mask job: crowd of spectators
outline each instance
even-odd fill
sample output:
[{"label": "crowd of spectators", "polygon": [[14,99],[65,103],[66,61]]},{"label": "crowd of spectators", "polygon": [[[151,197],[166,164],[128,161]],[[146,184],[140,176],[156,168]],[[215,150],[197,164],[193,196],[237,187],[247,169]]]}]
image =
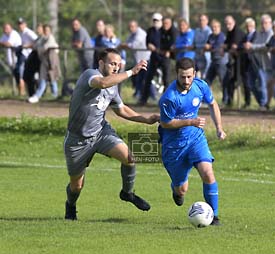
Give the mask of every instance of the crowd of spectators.
[{"label": "crowd of spectators", "polygon": [[[272,24],[271,15],[263,14],[260,20],[260,30],[256,29],[256,22],[253,18],[249,17],[244,20],[245,32],[232,16],[227,14],[222,22],[215,19],[210,20],[206,14],[201,14],[198,19],[197,27],[192,28],[187,20],[181,18],[176,22],[169,17],[164,17],[159,13],[153,13],[152,18],[152,25],[146,29],[141,27],[136,20],[131,20],[128,24],[129,33],[125,42],[118,38],[115,32],[115,27],[111,24],[107,24],[101,19],[95,23],[97,34],[91,36],[78,18],[74,18],[71,23],[72,33],[71,47],[75,49],[79,61],[80,73],[89,68],[97,68],[97,56],[100,49],[108,47],[119,49],[123,60],[121,70],[125,69],[126,59],[131,59],[129,65],[134,65],[142,59],[148,60],[148,70],[141,72],[132,79],[132,83],[136,100],[139,105],[146,105],[150,96],[153,100],[157,100],[157,92],[152,82],[159,69],[162,74],[163,90],[167,88],[171,80],[172,61],[184,57],[188,57],[195,60],[197,76],[206,80],[210,87],[217,77],[220,85],[223,106],[230,107],[234,104],[234,96],[237,85],[242,84],[243,99],[244,103],[241,107],[246,108],[251,106],[251,96],[254,96],[259,108],[263,110],[268,110],[272,99],[275,95],[275,20]],[[7,62],[11,69],[17,82],[19,96],[25,96],[26,89],[29,103],[37,103],[45,92],[47,84],[50,84],[53,97],[58,97],[58,80],[60,76],[58,45],[48,24],[38,25],[36,32],[28,28],[27,24],[23,18],[19,18],[17,23],[19,33],[14,29],[10,23],[4,23],[3,28],[3,34],[0,40],[0,45],[6,48]],[[38,72],[38,81],[34,78]]]}]

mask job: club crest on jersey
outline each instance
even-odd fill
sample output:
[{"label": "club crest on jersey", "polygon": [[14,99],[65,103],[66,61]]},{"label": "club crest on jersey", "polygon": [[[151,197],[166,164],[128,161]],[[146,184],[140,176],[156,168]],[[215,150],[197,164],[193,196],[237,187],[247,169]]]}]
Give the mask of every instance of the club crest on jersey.
[{"label": "club crest on jersey", "polygon": [[200,104],[200,99],[198,97],[195,97],[194,99],[193,97],[192,104],[195,108],[196,107]]}]

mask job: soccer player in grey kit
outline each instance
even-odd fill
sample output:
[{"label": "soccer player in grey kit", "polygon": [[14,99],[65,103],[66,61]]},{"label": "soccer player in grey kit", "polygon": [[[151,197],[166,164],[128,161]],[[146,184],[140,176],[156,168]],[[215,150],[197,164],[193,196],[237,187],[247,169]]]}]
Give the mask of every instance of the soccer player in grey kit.
[{"label": "soccer player in grey kit", "polygon": [[150,205],[143,199],[136,195],[133,191],[136,170],[134,160],[126,144],[118,136],[115,131],[105,119],[105,111],[109,105],[117,115],[125,119],[132,121],[149,124],[153,124],[159,121],[159,115],[153,114],[147,117],[141,115],[124,104],[119,96],[117,84],[138,73],[143,69],[147,70],[147,62],[142,60],[130,70],[119,73],[121,62],[121,57],[119,53],[116,49],[106,49],[99,54],[99,69],[88,69],[82,73],[78,80],[72,96],[70,104],[68,126],[64,144],[64,149],[70,182],[67,187],[67,200],[65,204],[65,219],[72,220],[76,220],[76,203],[84,184],[84,176],[86,170],[95,153],[98,153],[115,158],[121,162],[122,189],[120,193],[120,199],[132,203],[140,210],[147,211],[150,209]]}]

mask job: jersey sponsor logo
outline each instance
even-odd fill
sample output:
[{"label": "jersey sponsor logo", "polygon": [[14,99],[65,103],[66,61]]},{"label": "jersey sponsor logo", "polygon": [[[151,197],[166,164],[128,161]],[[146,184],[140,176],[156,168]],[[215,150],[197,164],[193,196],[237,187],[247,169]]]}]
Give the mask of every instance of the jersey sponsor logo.
[{"label": "jersey sponsor logo", "polygon": [[98,109],[104,111],[106,110],[110,102],[108,99],[107,100],[103,94],[103,96],[99,95],[100,96],[97,96],[96,100],[99,102],[90,104],[90,106],[97,106]]},{"label": "jersey sponsor logo", "polygon": [[200,103],[200,99],[197,97],[195,97],[192,101],[192,105],[195,107],[197,107]]},{"label": "jersey sponsor logo", "polygon": [[176,119],[189,119],[193,117],[194,115],[194,113],[193,112],[189,112],[189,113],[180,114],[175,116]]}]

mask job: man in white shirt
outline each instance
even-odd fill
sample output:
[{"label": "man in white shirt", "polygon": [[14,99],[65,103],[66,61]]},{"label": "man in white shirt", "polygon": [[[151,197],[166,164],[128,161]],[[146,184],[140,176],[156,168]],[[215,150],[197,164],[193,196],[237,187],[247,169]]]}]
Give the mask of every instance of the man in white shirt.
[{"label": "man in white shirt", "polygon": [[25,89],[25,81],[24,83],[23,76],[25,67],[25,63],[32,50],[33,45],[37,38],[38,37],[34,31],[27,27],[27,23],[26,22],[23,18],[19,18],[17,23],[22,41],[22,50],[19,54],[19,58],[17,62],[16,69],[17,74],[19,79],[19,87],[24,87],[23,89]]},{"label": "man in white shirt", "polygon": [[[134,64],[136,64],[142,60],[142,59],[148,61],[150,58],[151,53],[148,49],[147,51],[146,38],[147,34],[146,31],[141,28],[136,20],[131,20],[128,25],[129,31],[130,33],[126,41],[126,43],[122,43],[119,48],[129,49],[133,49]],[[139,74],[133,77],[132,78],[133,85],[135,89],[134,98],[135,96],[138,100],[140,97],[144,86],[146,75],[146,71],[142,70]]]},{"label": "man in white shirt", "polygon": [[27,24],[24,20],[23,18],[19,18],[18,21],[18,26],[20,34],[22,40],[22,44],[23,50],[22,48],[22,53],[25,57],[26,58],[28,57],[32,50],[34,43],[38,37],[35,32],[28,28]]},{"label": "man in white shirt", "polygon": [[[15,67],[17,62],[17,59],[16,52],[19,47],[22,46],[22,41],[20,36],[19,33],[12,28],[11,24],[7,23],[6,22],[3,26],[3,34],[0,39],[0,45],[4,47],[7,47],[6,54],[6,60],[8,64],[11,68],[14,74]],[[20,87],[19,82],[17,79],[19,91],[19,95],[23,95],[24,91],[24,87]]]}]

